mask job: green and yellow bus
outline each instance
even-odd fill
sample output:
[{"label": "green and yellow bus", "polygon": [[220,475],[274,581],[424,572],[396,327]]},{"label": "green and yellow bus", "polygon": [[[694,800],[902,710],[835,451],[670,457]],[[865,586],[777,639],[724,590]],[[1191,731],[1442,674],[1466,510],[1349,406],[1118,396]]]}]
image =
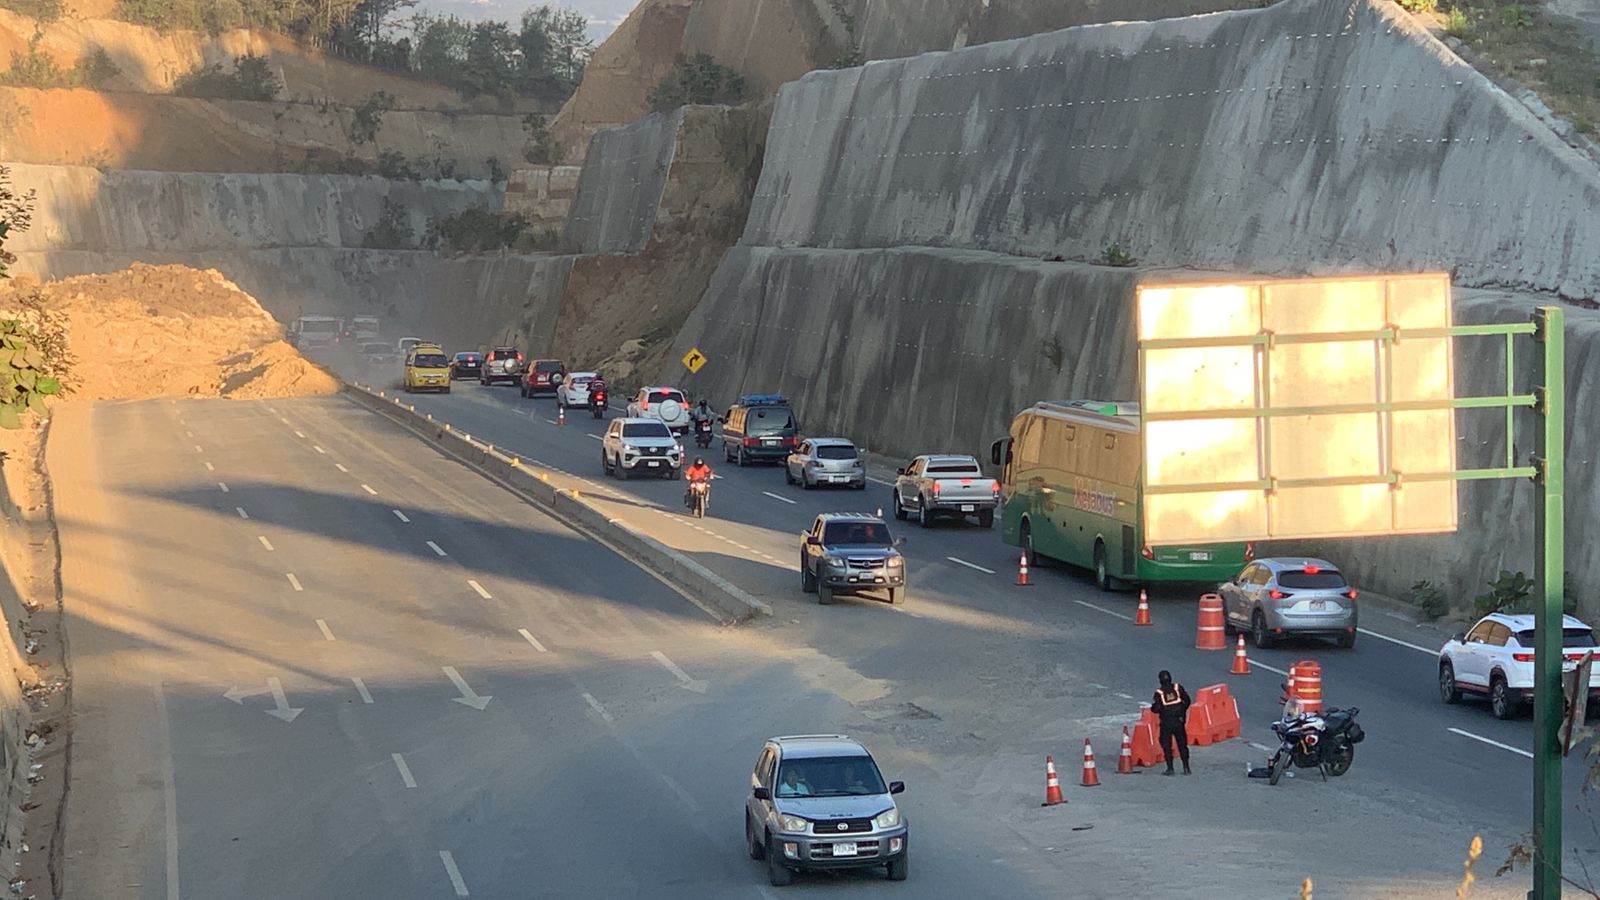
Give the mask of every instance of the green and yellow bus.
[{"label": "green and yellow bus", "polygon": [[1032,567],[1041,556],[1090,569],[1099,589],[1110,591],[1121,581],[1134,584],[1222,582],[1234,577],[1254,555],[1253,545],[1244,543],[1151,547],[1142,541],[1142,425],[1137,402],[1072,401],[1040,402],[1016,415],[1008,435],[991,446],[991,462],[1000,467],[1002,540],[1024,550]]}]

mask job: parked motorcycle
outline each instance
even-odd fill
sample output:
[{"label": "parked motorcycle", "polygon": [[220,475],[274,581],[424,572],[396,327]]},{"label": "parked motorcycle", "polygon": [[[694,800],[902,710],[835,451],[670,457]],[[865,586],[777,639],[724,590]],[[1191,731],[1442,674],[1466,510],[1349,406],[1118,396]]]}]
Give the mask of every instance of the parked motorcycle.
[{"label": "parked motorcycle", "polygon": [[703,448],[708,448],[713,440],[712,427],[712,422],[708,419],[701,419],[696,422],[695,429],[695,442],[698,447]]},{"label": "parked motorcycle", "polygon": [[694,481],[689,484],[686,504],[696,518],[703,518],[709,503],[709,481]]},{"label": "parked motorcycle", "polygon": [[1360,709],[1352,707],[1348,709],[1330,708],[1321,714],[1300,712],[1289,708],[1282,720],[1271,724],[1271,728],[1280,740],[1280,747],[1269,761],[1267,775],[1269,784],[1276,785],[1288,767],[1319,769],[1325,781],[1329,775],[1337,777],[1346,773],[1353,762],[1356,744],[1364,740],[1364,731],[1355,720]]},{"label": "parked motorcycle", "polygon": [[591,388],[588,394],[589,400],[589,407],[595,419],[602,419],[607,408],[608,392],[605,388]]}]

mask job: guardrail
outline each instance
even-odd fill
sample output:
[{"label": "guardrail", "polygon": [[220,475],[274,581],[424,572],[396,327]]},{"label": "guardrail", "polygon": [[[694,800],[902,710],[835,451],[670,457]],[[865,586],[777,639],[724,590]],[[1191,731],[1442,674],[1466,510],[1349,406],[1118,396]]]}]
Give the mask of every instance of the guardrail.
[{"label": "guardrail", "polygon": [[774,612],[771,606],[741,589],[684,554],[643,533],[587,501],[578,490],[563,488],[552,480],[552,473],[529,461],[505,453],[458,430],[419,413],[397,397],[357,384],[342,382],[343,393],[361,405],[388,418],[576,530],[595,539],[661,578],[686,598],[726,625]]}]

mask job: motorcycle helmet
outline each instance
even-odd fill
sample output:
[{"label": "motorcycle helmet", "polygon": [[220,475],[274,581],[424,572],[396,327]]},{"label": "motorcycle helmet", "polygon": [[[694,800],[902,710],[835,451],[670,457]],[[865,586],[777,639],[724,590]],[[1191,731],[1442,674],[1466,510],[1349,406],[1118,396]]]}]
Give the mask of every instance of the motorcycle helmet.
[{"label": "motorcycle helmet", "polygon": [[694,461],[693,465],[697,467],[704,466],[704,461],[702,457],[696,457]]}]

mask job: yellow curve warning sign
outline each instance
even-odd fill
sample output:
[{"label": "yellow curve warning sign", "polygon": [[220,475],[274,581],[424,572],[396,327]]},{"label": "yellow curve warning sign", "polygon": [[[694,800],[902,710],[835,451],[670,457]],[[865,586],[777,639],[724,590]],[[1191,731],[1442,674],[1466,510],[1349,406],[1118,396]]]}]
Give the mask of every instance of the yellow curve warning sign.
[{"label": "yellow curve warning sign", "polygon": [[687,354],[682,358],[682,362],[687,369],[692,373],[697,373],[708,361],[707,357],[697,348],[691,348]]}]

